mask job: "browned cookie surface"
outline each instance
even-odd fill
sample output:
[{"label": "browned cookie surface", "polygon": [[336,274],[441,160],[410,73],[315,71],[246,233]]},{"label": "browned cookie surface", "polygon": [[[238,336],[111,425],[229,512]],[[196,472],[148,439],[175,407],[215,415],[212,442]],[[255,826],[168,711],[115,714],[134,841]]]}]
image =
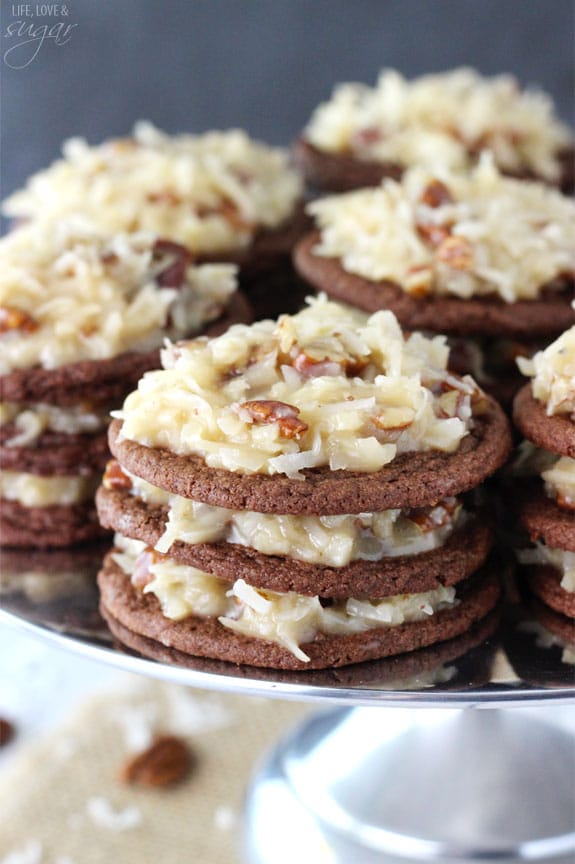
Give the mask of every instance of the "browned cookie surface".
[{"label": "browned cookie surface", "polygon": [[[492,538],[489,526],[475,518],[471,518],[448,538],[443,546],[418,555],[390,557],[375,561],[357,560],[341,567],[313,564],[287,557],[266,555],[243,545],[222,542],[213,544],[203,543],[194,545],[177,542],[172,545],[169,554],[175,560],[232,581],[240,578],[254,586],[280,592],[294,591],[306,595],[318,595],[328,598],[344,598],[352,596],[367,596],[375,599],[396,594],[424,592],[442,585],[452,585],[467,577],[482,565],[491,548]],[[126,492],[100,488],[97,495],[97,504],[100,521],[103,525],[131,538],[138,539],[153,547],[163,533],[167,514],[163,508],[150,506]]]},{"label": "browned cookie surface", "polygon": [[[405,168],[397,163],[369,160],[361,160],[350,153],[333,153],[321,150],[313,145],[301,135],[291,146],[295,162],[310,185],[329,192],[343,192],[365,187],[378,185],[386,178],[400,179]],[[558,155],[561,165],[561,176],[557,185],[566,193],[573,191],[575,169],[573,148],[565,148]],[[531,172],[525,171],[518,174],[511,174],[519,179],[542,179]]]},{"label": "browned cookie surface", "polygon": [[25,507],[15,501],[0,498],[0,541],[2,545],[19,547],[30,546],[39,548],[64,547],[105,536],[106,532],[99,524],[93,501],[71,505],[52,505],[45,507]]},{"label": "browned cookie surface", "polygon": [[119,437],[121,422],[113,420],[109,432],[110,449],[121,465],[148,482],[182,496],[225,508],[269,513],[327,515],[380,511],[392,508],[416,507],[435,503],[443,498],[474,488],[504,463],[511,449],[511,435],[507,418],[497,403],[490,399],[486,413],[476,418],[475,427],[463,440],[457,451],[451,454],[440,451],[401,454],[377,472],[371,473],[344,470],[306,469],[303,473],[305,479],[291,479],[284,475],[242,474],[209,467],[197,455],[181,456],[166,450],[148,447]]},{"label": "browned cookie surface", "polygon": [[357,664],[303,672],[278,670],[274,673],[257,667],[241,666],[232,667],[223,660],[212,660],[183,653],[132,631],[120,624],[106,609],[102,610],[111,632],[123,646],[157,661],[186,667],[211,674],[258,679],[292,683],[303,682],[307,685],[330,687],[341,685],[357,687],[376,686],[392,690],[412,689],[421,678],[421,687],[429,686],[428,675],[437,670],[440,674],[444,664],[457,662],[458,674],[448,680],[447,688],[466,689],[469,681],[489,680],[490,650],[474,651],[493,635],[500,620],[500,611],[497,606],[492,612],[472,625],[470,629],[460,636],[423,648],[403,654]]},{"label": "browned cookie surface", "polygon": [[229,661],[234,663],[283,669],[314,669],[346,665],[403,653],[452,638],[467,631],[496,605],[500,595],[499,581],[495,575],[489,574],[466,581],[458,594],[460,602],[457,606],[440,612],[422,621],[408,623],[393,627],[382,627],[346,636],[319,634],[301,647],[310,658],[308,663],[302,661],[278,644],[250,638],[229,630],[213,618],[190,617],[177,621],[164,618],[157,597],[137,591],[109,554],[98,577],[103,613],[111,616],[129,630],[187,654]]},{"label": "browned cookie surface", "polygon": [[523,435],[539,447],[560,455],[575,458],[575,424],[567,414],[561,414],[547,415],[545,405],[533,397],[530,383],[527,383],[516,396],[513,407],[513,420]]},{"label": "browned cookie surface", "polygon": [[572,282],[561,291],[547,291],[540,300],[520,301],[510,304],[495,298],[488,297],[465,299],[447,296],[417,297],[408,293],[399,285],[386,280],[375,282],[345,270],[339,259],[319,256],[313,253],[313,248],[319,241],[319,232],[312,232],[299,243],[294,252],[294,262],[297,271],[317,289],[325,292],[334,298],[372,313],[382,309],[392,310],[404,328],[460,335],[504,336],[529,339],[544,336],[550,337],[559,334],[575,322],[575,311],[570,307],[575,295]]},{"label": "browned cookie surface", "polygon": [[568,591],[561,587],[561,573],[553,567],[545,565],[535,565],[524,568],[523,574],[532,593],[548,607],[570,618],[575,618],[575,593]]},{"label": "browned cookie surface", "polygon": [[21,447],[8,446],[4,443],[15,430],[12,423],[12,429],[7,425],[0,428],[0,466],[5,470],[19,471],[43,476],[66,475],[87,475],[102,472],[109,457],[106,430],[93,435],[83,434],[67,434],[48,431],[43,432],[35,442],[33,446]]},{"label": "browned cookie surface", "polygon": [[[148,352],[128,352],[105,360],[75,362],[52,369],[37,368],[13,370],[0,378],[0,399],[11,402],[26,403],[47,403],[55,405],[73,405],[88,401],[93,404],[114,403],[119,404],[128,393],[137,386],[137,382],[145,372],[160,367],[159,349]],[[203,331],[206,335],[215,336],[227,329],[232,323],[251,321],[252,315],[250,305],[240,293],[235,292],[225,313]]]},{"label": "browned cookie surface", "polygon": [[[530,608],[536,618],[548,631],[559,639],[567,646],[571,646],[575,650],[575,620],[560,613],[552,609],[547,605],[533,598],[530,603]],[[575,667],[573,667],[573,681],[575,684]]]},{"label": "browned cookie surface", "polygon": [[530,483],[521,483],[516,485],[513,494],[514,504],[520,524],[529,534],[532,541],[542,541],[548,546],[575,552],[575,511],[559,507],[554,500],[545,494],[542,484],[535,481]]}]

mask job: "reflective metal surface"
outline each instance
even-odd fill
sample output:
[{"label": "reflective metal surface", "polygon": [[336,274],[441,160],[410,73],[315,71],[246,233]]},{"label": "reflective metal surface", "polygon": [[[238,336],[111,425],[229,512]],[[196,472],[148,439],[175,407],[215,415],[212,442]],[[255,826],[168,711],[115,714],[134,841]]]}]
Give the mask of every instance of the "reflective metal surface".
[{"label": "reflective metal surface", "polygon": [[157,677],[199,687],[297,699],[320,700],[356,705],[433,706],[486,706],[568,702],[575,694],[575,653],[533,621],[519,602],[507,602],[499,624],[493,616],[477,629],[461,638],[399,657],[321,672],[290,673],[236,666],[222,662],[190,658],[159,644],[127,632],[119,634],[123,644],[113,637],[98,613],[98,596],[94,578],[103,555],[103,547],[52,552],[2,551],[1,597],[2,617],[41,636],[59,642],[63,647],[122,668]]},{"label": "reflective metal surface", "polygon": [[309,719],[276,749],[259,772],[249,792],[246,813],[245,855],[250,864],[291,864],[295,861],[337,864],[405,864],[411,862],[543,861],[554,864],[575,861],[575,724],[568,725],[565,710],[525,709],[502,711],[385,709],[376,711],[359,708],[326,712]]}]

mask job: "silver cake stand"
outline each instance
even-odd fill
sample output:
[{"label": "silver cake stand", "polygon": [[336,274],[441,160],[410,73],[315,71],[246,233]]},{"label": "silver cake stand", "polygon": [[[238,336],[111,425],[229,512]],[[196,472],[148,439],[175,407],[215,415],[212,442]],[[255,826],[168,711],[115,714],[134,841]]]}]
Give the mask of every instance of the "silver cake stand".
[{"label": "silver cake stand", "polygon": [[82,557],[83,577],[69,570],[69,579],[44,561],[45,573],[29,560],[20,577],[4,566],[1,602],[3,618],[76,653],[122,669],[189,686],[285,699],[312,700],[329,707],[313,715],[276,746],[252,780],[246,802],[243,854],[249,864],[405,864],[411,862],[546,861],[575,862],[575,667],[560,645],[534,623],[520,605],[510,604],[492,635],[476,634],[402,657],[321,673],[282,673],[191,659],[142,638],[128,649],[114,640],[98,615],[93,571]]}]

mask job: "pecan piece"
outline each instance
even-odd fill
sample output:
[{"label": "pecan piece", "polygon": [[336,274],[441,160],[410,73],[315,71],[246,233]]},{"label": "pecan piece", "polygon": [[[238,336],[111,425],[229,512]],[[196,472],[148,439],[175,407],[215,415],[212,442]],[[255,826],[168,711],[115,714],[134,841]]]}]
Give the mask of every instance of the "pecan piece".
[{"label": "pecan piece", "polygon": [[4,718],[0,718],[0,747],[7,745],[13,738],[15,734],[15,728],[13,724],[9,721]]},{"label": "pecan piece", "polygon": [[404,516],[417,525],[423,534],[447,525],[452,521],[459,505],[457,498],[447,498],[430,507],[416,508],[404,510]]},{"label": "pecan piece", "polygon": [[421,203],[433,208],[441,206],[448,203],[453,203],[454,200],[448,187],[441,180],[434,179],[424,189],[420,197]]},{"label": "pecan piece", "polygon": [[133,484],[131,478],[126,475],[117,460],[113,459],[107,463],[102,481],[104,488],[111,490],[119,489],[122,490],[130,490]]},{"label": "pecan piece", "polygon": [[417,231],[422,240],[434,247],[440,246],[451,236],[450,234],[451,226],[447,224],[438,224],[417,222],[416,225]]},{"label": "pecan piece", "polygon": [[153,249],[153,255],[154,261],[166,265],[155,277],[157,283],[160,287],[177,288],[181,286],[185,280],[187,268],[193,263],[193,257],[190,251],[185,247],[180,244],[159,238],[155,243]]},{"label": "pecan piece", "polygon": [[183,780],[190,770],[192,765],[192,753],[187,744],[181,739],[172,735],[160,735],[155,738],[147,749],[129,759],[121,769],[120,778],[124,783],[140,785],[150,787],[163,787],[175,784]]},{"label": "pecan piece", "polygon": [[466,238],[452,235],[445,238],[440,244],[436,252],[438,260],[447,265],[453,269],[465,271],[471,270],[473,263],[473,247]]},{"label": "pecan piece", "polygon": [[163,555],[150,547],[148,547],[138,555],[135,561],[131,579],[131,583],[133,587],[139,590],[143,590],[149,583],[153,581],[154,577],[151,571],[151,566],[162,559]]},{"label": "pecan piece", "polygon": [[270,400],[253,400],[241,403],[240,407],[246,410],[255,424],[266,424],[277,423],[281,437],[299,439],[308,428],[307,424],[298,418],[299,409],[295,406],[280,401]]},{"label": "pecan piece", "polygon": [[39,326],[35,319],[25,311],[13,306],[8,305],[0,307],[0,335],[15,330],[19,330],[25,333],[32,333],[36,331]]}]

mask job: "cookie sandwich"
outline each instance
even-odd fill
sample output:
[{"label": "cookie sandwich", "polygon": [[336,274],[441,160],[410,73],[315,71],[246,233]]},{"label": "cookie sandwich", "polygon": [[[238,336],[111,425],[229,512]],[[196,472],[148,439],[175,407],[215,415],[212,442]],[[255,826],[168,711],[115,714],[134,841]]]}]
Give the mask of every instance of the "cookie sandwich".
[{"label": "cookie sandwich", "polygon": [[481,385],[506,402],[521,384],[514,358],[531,354],[560,334],[575,318],[573,307],[575,260],[575,203],[541,183],[517,181],[502,175],[487,154],[469,175],[418,168],[407,171],[401,180],[385,180],[381,186],[317,200],[308,206],[318,228],[297,244],[294,263],[300,274],[317,289],[325,291],[336,299],[369,311],[391,309],[404,328],[448,333],[452,349],[451,366],[460,373],[471,372]]},{"label": "cookie sandwich", "polygon": [[17,224],[40,218],[58,218],[79,213],[106,234],[146,231],[186,247],[197,260],[233,262],[239,266],[240,285],[264,308],[278,302],[276,294],[281,286],[285,308],[301,303],[290,261],[291,249],[308,224],[302,208],[303,184],[297,172],[290,166],[287,152],[252,140],[242,130],[172,135],[166,134],[146,122],[138,122],[130,138],[114,139],[92,146],[82,139],[71,139],[63,145],[63,158],[32,177],[24,188],[14,193],[4,203],[3,212]]},{"label": "cookie sandwich", "polygon": [[520,526],[531,540],[531,545],[519,550],[518,554],[529,589],[535,601],[537,611],[545,626],[566,642],[575,642],[575,325],[563,334],[544,351],[538,353],[529,361],[521,360],[521,370],[532,379],[518,394],[514,403],[514,422],[527,441],[515,472],[532,477],[525,481],[522,495],[517,497],[515,508]]},{"label": "cookie sandwich", "polygon": [[223,328],[234,320],[249,320],[249,308],[236,289],[235,267],[222,264],[196,265],[186,248],[144,232],[130,235],[102,236],[78,221],[36,222],[9,234],[0,241],[0,457],[2,469],[0,484],[0,539],[4,546],[60,547],[93,539],[103,532],[97,521],[93,497],[109,455],[106,434],[111,407],[117,407],[145,371],[159,365],[159,348],[166,337],[177,338],[202,331],[207,327]]},{"label": "cookie sandwich", "polygon": [[320,296],[297,315],[232,327],[220,338],[192,340],[167,347],[162,353],[163,369],[145,375],[110,426],[109,441],[114,458],[96,498],[101,524],[116,531],[115,550],[108,554],[99,577],[102,611],[114,633],[126,630],[185,654],[285,670],[336,667],[406,652],[463,634],[490,612],[500,596],[497,578],[485,564],[491,545],[491,528],[476,513],[467,495],[502,464],[511,448],[508,423],[499,406],[469,380],[446,371],[448,350],[443,337],[405,336],[389,311],[369,316]]},{"label": "cookie sandwich", "polygon": [[450,171],[467,172],[475,166],[482,151],[489,149],[500,172],[520,178],[541,180],[569,192],[573,189],[574,169],[573,133],[557,116],[551,99],[539,90],[521,89],[512,76],[504,75],[488,78],[469,68],[460,68],[451,71],[427,75],[408,81],[396,70],[383,70],[374,87],[353,83],[337,85],[330,100],[317,108],[294,146],[295,159],[311,186],[323,192],[340,192],[379,184],[385,178],[399,179],[410,167],[421,166],[435,171],[440,166]]}]

